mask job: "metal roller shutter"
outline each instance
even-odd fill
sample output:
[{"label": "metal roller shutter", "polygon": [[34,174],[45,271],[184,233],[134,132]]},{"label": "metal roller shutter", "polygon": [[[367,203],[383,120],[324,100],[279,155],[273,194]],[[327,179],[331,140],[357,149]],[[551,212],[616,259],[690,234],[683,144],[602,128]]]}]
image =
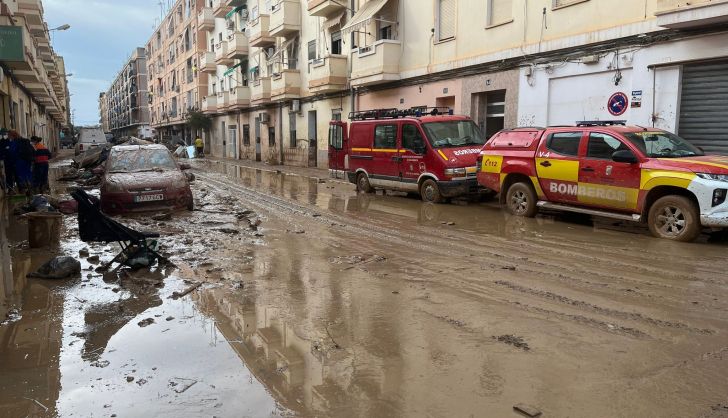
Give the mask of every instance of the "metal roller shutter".
[{"label": "metal roller shutter", "polygon": [[728,61],[685,65],[683,68],[682,85],[678,134],[695,145],[701,147],[708,153],[717,153],[728,155]]},{"label": "metal roller shutter", "polygon": [[455,36],[457,16],[456,14],[457,6],[456,0],[439,0],[439,18],[438,39],[443,40],[452,38]]}]

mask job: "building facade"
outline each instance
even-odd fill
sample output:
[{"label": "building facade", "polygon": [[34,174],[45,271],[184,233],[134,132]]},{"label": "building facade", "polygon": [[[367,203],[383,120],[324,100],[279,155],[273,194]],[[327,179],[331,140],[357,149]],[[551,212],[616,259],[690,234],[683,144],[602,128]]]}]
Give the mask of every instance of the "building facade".
[{"label": "building facade", "polygon": [[[152,130],[150,124],[150,114],[148,94],[147,60],[145,48],[139,47],[133,51],[126,63],[120,71],[107,92],[100,94],[101,125],[105,132],[110,132],[116,137],[134,136],[141,138],[152,138]],[[103,127],[106,121],[107,126]]]},{"label": "building facade", "polygon": [[107,95],[105,91],[99,94],[100,125],[102,130],[106,133],[111,133],[111,129],[109,119],[108,106]]},{"label": "building facade", "polygon": [[199,110],[201,106],[201,91],[207,91],[207,74],[198,70],[200,54],[204,47],[204,37],[200,37],[198,14],[203,8],[204,0],[177,0],[173,5],[146,45],[148,60],[148,79],[150,94],[149,100],[152,126],[155,130],[157,136],[162,142],[173,143],[180,141],[191,142],[196,134],[187,127],[187,118],[190,111]]},{"label": "building facade", "polygon": [[328,120],[345,118],[352,110],[441,106],[472,117],[488,137],[504,127],[568,124],[583,120],[624,120],[628,123],[671,130],[711,152],[728,153],[728,92],[725,87],[728,64],[728,0],[275,0],[178,0],[146,47],[155,58],[149,60],[154,127],[166,128],[166,137],[191,139],[184,127],[184,109],[199,108],[212,119],[212,128],[204,135],[208,152],[214,156],[326,168]]},{"label": "building facade", "polygon": [[70,117],[68,88],[63,58],[55,53],[50,41],[50,32],[44,18],[43,6],[41,0],[2,0],[0,4],[0,68],[0,127],[17,130],[23,137],[38,136],[43,138],[48,148],[54,151],[58,151],[61,131],[68,127]]}]

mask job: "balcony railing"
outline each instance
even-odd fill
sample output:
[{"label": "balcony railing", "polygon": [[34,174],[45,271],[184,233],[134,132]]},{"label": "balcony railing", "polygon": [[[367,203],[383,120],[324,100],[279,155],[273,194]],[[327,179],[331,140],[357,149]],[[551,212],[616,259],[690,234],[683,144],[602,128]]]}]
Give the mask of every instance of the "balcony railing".
[{"label": "balcony railing", "polygon": [[215,17],[213,13],[213,9],[205,7],[201,9],[200,13],[198,15],[198,29],[206,31],[213,30],[215,26]]},{"label": "balcony railing", "polygon": [[271,100],[273,101],[300,98],[301,80],[300,71],[297,69],[284,69],[271,77]]},{"label": "balcony railing", "polygon": [[307,7],[309,15],[313,16],[324,17],[328,17],[341,12],[345,11],[344,3],[338,0],[308,0]]},{"label": "balcony railing", "polygon": [[279,0],[279,2],[273,6],[270,19],[270,32],[271,36],[280,37],[286,37],[301,30],[301,6],[299,0]]},{"label": "balcony railing", "polygon": [[242,59],[246,57],[249,52],[248,39],[245,33],[237,31],[228,36],[227,47],[227,57],[230,59]]},{"label": "balcony railing", "polygon": [[399,62],[401,54],[401,43],[397,40],[380,40],[369,46],[360,48],[354,51],[352,55],[352,63],[351,82],[352,86],[357,86],[370,85],[392,81],[400,80],[399,69]]},{"label": "balcony railing", "polygon": [[201,53],[200,62],[200,71],[205,72],[210,72],[214,73],[217,69],[215,59],[215,53],[208,51]]},{"label": "balcony railing", "polygon": [[660,26],[675,29],[690,29],[712,25],[716,25],[728,23],[728,0],[657,0],[657,6],[655,14],[657,17],[657,24]]},{"label": "balcony railing", "polygon": [[233,59],[228,57],[227,51],[228,43],[229,42],[223,41],[215,45],[215,63],[219,65],[223,65],[227,66],[233,64]]},{"label": "balcony railing", "polygon": [[347,72],[347,57],[343,55],[331,55],[326,57],[309,62],[310,75],[308,85],[310,93],[323,93],[344,90],[348,81]]},{"label": "balcony railing", "polygon": [[212,4],[213,8],[213,13],[216,18],[224,18],[232,9],[232,7],[227,5],[227,0],[213,0]]},{"label": "balcony railing", "polygon": [[251,90],[251,104],[255,105],[264,103],[270,101],[271,95],[271,79],[268,77],[262,77],[257,79],[252,83]]},{"label": "balcony railing", "polygon": [[203,98],[202,103],[202,109],[203,113],[215,113],[218,111],[217,100],[217,96],[213,95],[211,96],[207,96]]},{"label": "balcony railing", "polygon": [[249,107],[251,100],[251,88],[246,86],[238,86],[230,90],[229,101],[228,109],[233,110],[241,109]]},{"label": "balcony railing", "polygon": [[261,15],[249,24],[249,45],[253,47],[268,47],[275,44],[275,37],[271,35],[269,30],[270,26],[270,16],[266,15]]},{"label": "balcony railing", "polygon": [[225,111],[228,107],[229,107],[230,103],[229,97],[230,95],[228,91],[217,92],[217,108],[219,112]]}]

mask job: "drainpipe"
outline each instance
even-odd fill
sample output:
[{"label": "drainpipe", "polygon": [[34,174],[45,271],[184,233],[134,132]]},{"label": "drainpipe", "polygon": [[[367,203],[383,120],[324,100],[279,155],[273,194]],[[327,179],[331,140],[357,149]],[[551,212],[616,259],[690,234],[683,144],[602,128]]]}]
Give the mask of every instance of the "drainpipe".
[{"label": "drainpipe", "polygon": [[[352,32],[350,39],[350,57],[348,65],[349,78],[350,82],[350,111],[355,113],[356,109],[356,91],[351,85],[351,76],[353,68],[353,54],[354,52],[353,47],[353,43],[354,35]],[[351,7],[349,11],[350,13],[350,18],[353,18],[355,11],[355,4],[356,0],[350,0]],[[344,115],[341,116],[344,118]]]},{"label": "drainpipe", "polygon": [[283,102],[280,102],[278,109],[278,120],[277,122],[279,135],[278,133],[279,138],[278,142],[279,150],[279,156],[280,164],[284,166],[283,140],[284,142],[283,127]]}]

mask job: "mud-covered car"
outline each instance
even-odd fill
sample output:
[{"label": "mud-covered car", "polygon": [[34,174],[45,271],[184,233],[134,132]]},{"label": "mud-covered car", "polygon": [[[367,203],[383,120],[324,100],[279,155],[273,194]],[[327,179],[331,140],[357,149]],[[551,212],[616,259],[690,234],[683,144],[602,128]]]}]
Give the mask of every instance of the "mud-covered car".
[{"label": "mud-covered car", "polygon": [[117,146],[112,148],[103,168],[103,178],[100,189],[101,205],[103,211],[108,214],[165,210],[193,209],[194,204],[189,182],[182,170],[190,166],[178,165],[167,148],[162,145],[154,144],[152,145],[139,145]]}]

